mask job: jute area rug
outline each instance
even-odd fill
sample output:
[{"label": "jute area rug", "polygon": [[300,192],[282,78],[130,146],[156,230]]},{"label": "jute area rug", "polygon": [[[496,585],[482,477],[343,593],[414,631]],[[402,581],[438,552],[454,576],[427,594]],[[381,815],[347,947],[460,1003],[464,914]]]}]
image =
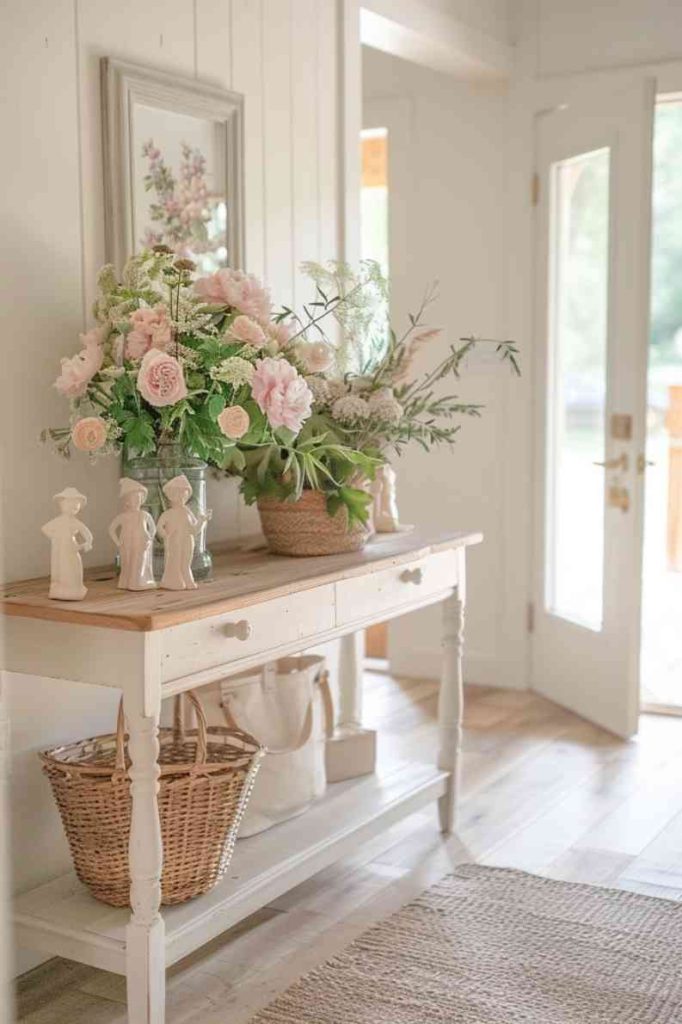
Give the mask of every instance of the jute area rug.
[{"label": "jute area rug", "polygon": [[337,956],[299,981],[256,1017],[252,1024],[513,1024],[682,1024],[682,904],[626,892],[549,880],[510,870],[464,865],[393,916],[370,929]]}]

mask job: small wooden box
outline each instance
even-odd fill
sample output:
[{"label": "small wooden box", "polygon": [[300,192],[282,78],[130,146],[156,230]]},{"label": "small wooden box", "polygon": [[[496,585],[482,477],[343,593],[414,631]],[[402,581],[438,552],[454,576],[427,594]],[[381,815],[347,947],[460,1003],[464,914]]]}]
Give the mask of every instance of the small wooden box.
[{"label": "small wooden box", "polygon": [[376,766],[376,730],[346,727],[336,729],[335,733],[326,742],[326,775],[328,784],[372,773]]}]

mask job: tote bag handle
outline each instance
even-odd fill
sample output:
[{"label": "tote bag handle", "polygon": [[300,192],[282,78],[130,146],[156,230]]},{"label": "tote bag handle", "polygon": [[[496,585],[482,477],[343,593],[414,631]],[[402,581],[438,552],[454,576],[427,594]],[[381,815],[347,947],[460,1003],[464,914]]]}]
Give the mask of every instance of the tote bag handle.
[{"label": "tote bag handle", "polygon": [[[314,697],[308,703],[301,731],[298,738],[292,745],[281,748],[273,748],[266,746],[266,752],[271,755],[282,755],[294,753],[302,748],[309,741],[312,734],[313,723]],[[314,685],[318,685],[321,693],[325,723],[325,736],[330,737],[333,733],[334,712],[329,681],[329,673],[326,669],[319,671],[314,680]],[[221,703],[226,721],[231,728],[242,729],[236,719],[231,704],[230,696],[228,692]]]}]

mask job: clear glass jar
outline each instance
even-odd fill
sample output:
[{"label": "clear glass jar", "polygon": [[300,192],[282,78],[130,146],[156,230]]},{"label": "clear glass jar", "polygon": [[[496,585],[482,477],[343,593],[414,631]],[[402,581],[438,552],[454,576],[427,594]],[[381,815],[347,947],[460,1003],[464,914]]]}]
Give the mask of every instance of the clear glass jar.
[{"label": "clear glass jar", "polygon": [[[169,504],[162,490],[164,484],[177,475],[184,474],[191,484],[192,492],[188,505],[197,516],[207,513],[207,463],[187,453],[183,446],[177,443],[159,444],[157,454],[128,459],[124,456],[121,474],[141,483],[149,492],[144,506],[156,521]],[[195,580],[203,580],[209,577],[212,569],[212,559],[206,543],[207,528],[205,524],[196,537],[192,568]],[[158,538],[154,540],[153,555],[154,577],[160,581],[163,571],[164,551],[162,542]]]}]

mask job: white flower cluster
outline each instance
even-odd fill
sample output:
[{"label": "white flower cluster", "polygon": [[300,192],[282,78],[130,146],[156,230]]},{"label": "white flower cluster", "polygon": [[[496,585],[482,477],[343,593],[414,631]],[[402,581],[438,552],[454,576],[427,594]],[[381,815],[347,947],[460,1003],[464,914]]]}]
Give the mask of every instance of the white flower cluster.
[{"label": "white flower cluster", "polygon": [[386,423],[393,424],[399,423],[403,415],[403,408],[400,403],[395,397],[391,388],[383,388],[371,395],[368,402],[371,415]]},{"label": "white flower cluster", "polygon": [[313,403],[319,406],[323,406],[328,404],[330,400],[330,393],[329,382],[321,376],[310,375],[305,378],[306,383],[311,391],[313,398]]},{"label": "white flower cluster", "polygon": [[335,401],[332,407],[332,413],[333,417],[343,423],[351,423],[366,419],[370,413],[370,407],[368,402],[364,399],[355,395],[345,395]]},{"label": "white flower cluster", "polygon": [[247,360],[239,356],[233,356],[226,359],[218,365],[211,368],[210,375],[213,380],[223,382],[231,385],[236,388],[252,382],[255,370],[253,364]]}]

